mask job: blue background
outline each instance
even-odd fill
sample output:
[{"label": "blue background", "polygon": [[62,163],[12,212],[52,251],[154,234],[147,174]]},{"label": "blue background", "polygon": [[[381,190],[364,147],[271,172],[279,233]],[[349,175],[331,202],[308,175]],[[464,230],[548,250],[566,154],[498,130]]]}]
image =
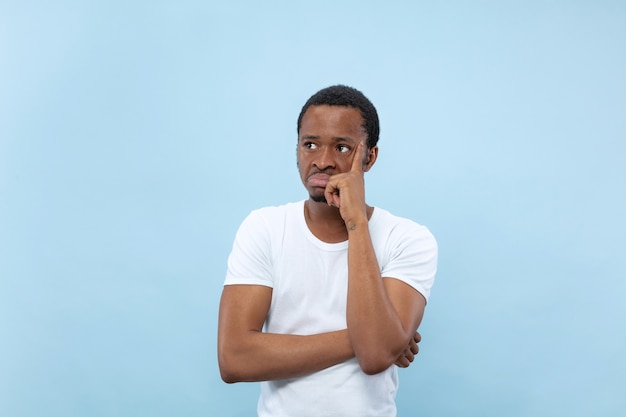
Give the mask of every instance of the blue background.
[{"label": "blue background", "polygon": [[216,362],[216,320],[227,255],[239,223],[251,209],[306,198],[295,165],[296,118],[303,103],[315,90],[340,82],[360,88],[378,107],[382,125],[379,160],[366,177],[368,202],[427,225],[439,239],[440,268],[422,328],[421,354],[411,368],[400,371],[399,416],[622,416],[626,407],[626,305],[626,5],[620,1],[386,1],[248,2],[154,1],[0,1],[0,417],[64,416],[253,416],[259,385],[221,383]]}]

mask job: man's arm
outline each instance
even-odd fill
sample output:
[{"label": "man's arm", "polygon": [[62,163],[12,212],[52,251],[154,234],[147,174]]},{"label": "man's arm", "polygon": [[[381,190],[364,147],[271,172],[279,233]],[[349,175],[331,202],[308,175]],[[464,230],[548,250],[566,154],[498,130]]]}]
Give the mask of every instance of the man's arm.
[{"label": "man's arm", "polygon": [[426,300],[420,293],[407,284],[391,277],[382,279],[369,231],[367,209],[365,198],[363,174],[364,144],[360,142],[354,152],[352,167],[349,172],[332,176],[327,185],[325,195],[328,203],[338,208],[348,231],[348,267],[349,273],[348,284],[347,321],[349,337],[362,370],[370,375],[383,371],[393,364],[411,343],[423,316]]},{"label": "man's arm", "polygon": [[347,330],[305,336],[267,333],[261,332],[271,303],[272,288],[258,285],[228,285],[224,287],[221,300],[218,323],[218,358],[221,376],[224,381],[230,383],[248,381],[259,381],[281,379],[302,376],[348,360],[354,356]]},{"label": "man's arm", "polygon": [[409,285],[399,280],[391,278],[381,278],[377,261],[372,248],[366,223],[351,232],[348,253],[349,276],[348,289],[347,318],[350,339],[355,347],[355,353],[364,372],[374,374],[387,369],[405,349],[414,336],[423,316],[426,302],[423,296]]}]

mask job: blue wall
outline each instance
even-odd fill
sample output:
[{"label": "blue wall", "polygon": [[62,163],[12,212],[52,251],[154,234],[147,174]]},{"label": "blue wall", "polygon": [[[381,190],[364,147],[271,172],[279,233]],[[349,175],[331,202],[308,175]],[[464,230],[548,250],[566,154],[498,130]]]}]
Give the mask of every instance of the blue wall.
[{"label": "blue wall", "polygon": [[317,89],[340,82],[363,90],[379,109],[382,125],[379,162],[366,176],[368,202],[430,226],[440,244],[440,269],[422,328],[421,354],[411,368],[400,371],[399,415],[404,416],[619,416],[626,408],[626,345],[624,296],[626,289],[626,4],[617,1],[435,2],[219,2],[140,2],[0,1],[0,417],[184,416],[253,416],[259,386],[221,383],[216,362],[216,318],[226,260],[238,223],[253,208],[306,198],[295,168],[296,118],[303,102]]}]

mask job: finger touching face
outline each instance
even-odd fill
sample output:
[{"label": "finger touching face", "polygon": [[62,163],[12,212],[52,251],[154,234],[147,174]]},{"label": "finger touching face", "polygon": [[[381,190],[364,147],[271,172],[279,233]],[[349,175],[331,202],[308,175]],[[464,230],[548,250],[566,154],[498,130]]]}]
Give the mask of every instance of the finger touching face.
[{"label": "finger touching face", "polygon": [[351,170],[355,172],[367,172],[372,167],[375,162],[377,158],[378,152],[378,147],[376,146],[369,148],[367,146],[365,140],[359,142],[354,152],[353,157],[352,163]]},{"label": "finger touching face", "polygon": [[355,172],[363,172],[364,166],[364,162],[366,159],[366,154],[365,156],[363,141],[359,141],[353,155],[352,165],[351,170]]}]

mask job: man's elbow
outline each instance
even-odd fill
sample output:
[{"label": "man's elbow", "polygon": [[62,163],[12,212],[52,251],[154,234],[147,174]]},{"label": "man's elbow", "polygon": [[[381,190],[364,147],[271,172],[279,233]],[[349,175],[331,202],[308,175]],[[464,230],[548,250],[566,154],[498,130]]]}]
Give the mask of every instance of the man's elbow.
[{"label": "man's elbow", "polygon": [[365,355],[361,356],[361,357],[357,355],[357,359],[362,371],[368,375],[374,375],[382,372],[388,369],[395,362],[395,358],[391,355],[385,354],[380,354],[378,355]]},{"label": "man's elbow", "polygon": [[226,383],[230,384],[244,381],[243,375],[236,365],[236,361],[224,354],[220,354],[218,359],[218,363],[220,372],[221,379]]},{"label": "man's elbow", "polygon": [[386,370],[391,366],[395,364],[399,356],[403,351],[408,342],[405,343],[404,340],[398,340],[394,345],[389,343],[376,346],[372,346],[368,349],[360,349],[360,351],[355,351],[355,355],[363,372],[368,375],[374,375]]},{"label": "man's elbow", "polygon": [[232,384],[237,382],[241,382],[241,380],[237,377],[235,373],[230,372],[224,368],[220,367],[220,374],[221,378],[224,382],[228,384]]}]

